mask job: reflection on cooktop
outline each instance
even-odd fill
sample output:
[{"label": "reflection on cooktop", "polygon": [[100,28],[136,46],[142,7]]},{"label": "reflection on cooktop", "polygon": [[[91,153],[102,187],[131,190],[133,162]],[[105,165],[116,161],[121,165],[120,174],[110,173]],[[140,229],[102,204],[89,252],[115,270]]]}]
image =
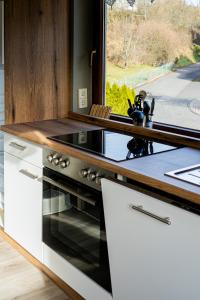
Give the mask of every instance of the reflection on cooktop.
[{"label": "reflection on cooktop", "polygon": [[83,131],[76,133],[49,137],[49,139],[83,150],[87,151],[92,153],[118,162],[121,161],[137,158],[154,154],[172,150],[176,149],[176,147],[163,143],[154,141],[147,138],[132,135],[128,134],[120,133],[108,130],[94,130],[90,131]]}]

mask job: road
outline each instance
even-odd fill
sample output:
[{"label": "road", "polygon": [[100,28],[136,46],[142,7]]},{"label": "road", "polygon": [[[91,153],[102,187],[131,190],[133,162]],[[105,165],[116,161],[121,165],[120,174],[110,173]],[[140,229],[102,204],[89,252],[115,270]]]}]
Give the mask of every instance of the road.
[{"label": "road", "polygon": [[160,122],[196,129],[200,130],[200,63],[196,63],[187,67],[179,69],[149,83],[143,85],[138,88],[137,91],[143,89],[150,93],[154,96],[156,100],[156,104],[154,114],[154,120]]}]

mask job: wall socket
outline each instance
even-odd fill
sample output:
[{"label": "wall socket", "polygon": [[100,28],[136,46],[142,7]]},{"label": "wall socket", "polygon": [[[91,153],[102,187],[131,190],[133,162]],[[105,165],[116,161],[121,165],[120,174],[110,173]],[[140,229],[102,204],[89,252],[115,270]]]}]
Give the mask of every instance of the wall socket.
[{"label": "wall socket", "polygon": [[78,104],[80,109],[85,108],[89,107],[88,106],[88,97],[87,88],[81,88],[83,89],[78,89]]}]

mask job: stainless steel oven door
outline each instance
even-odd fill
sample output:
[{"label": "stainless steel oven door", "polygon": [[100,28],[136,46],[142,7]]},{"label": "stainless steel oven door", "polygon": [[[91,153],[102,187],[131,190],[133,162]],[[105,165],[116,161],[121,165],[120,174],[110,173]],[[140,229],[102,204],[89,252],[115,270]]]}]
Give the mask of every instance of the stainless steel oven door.
[{"label": "stainless steel oven door", "polygon": [[107,246],[105,225],[101,192],[86,186],[47,168],[43,168],[43,242],[63,257],[73,265],[111,293],[111,287],[109,266]]}]

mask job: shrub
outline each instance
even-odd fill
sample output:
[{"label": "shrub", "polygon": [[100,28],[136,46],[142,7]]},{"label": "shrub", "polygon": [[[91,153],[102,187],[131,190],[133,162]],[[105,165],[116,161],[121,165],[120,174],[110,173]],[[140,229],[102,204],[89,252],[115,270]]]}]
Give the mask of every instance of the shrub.
[{"label": "shrub", "polygon": [[[194,41],[193,32],[199,33],[200,21],[200,10],[199,6],[188,5],[187,0],[173,0],[169,1],[163,0],[155,0],[151,6],[149,1],[137,0],[137,10],[130,10],[122,9],[114,5],[113,9],[108,9],[107,23],[108,23],[106,36],[107,56],[108,61],[115,65],[124,68],[130,67],[137,64],[143,64],[153,66],[159,66],[163,64],[172,63],[181,57],[186,57],[192,61],[200,61],[200,53],[198,47],[195,47],[195,57],[193,57],[192,41]],[[145,21],[143,17],[144,14],[144,2],[146,7],[146,14]]]},{"label": "shrub", "polygon": [[187,66],[193,63],[193,62],[192,60],[185,56],[183,56],[181,55],[177,60],[174,65],[174,68],[179,68]]},{"label": "shrub", "polygon": [[138,30],[138,40],[136,48],[138,59],[139,64],[147,64],[153,66],[159,66],[164,64],[169,63],[174,61],[176,57],[180,57],[182,55],[189,57],[192,57],[191,44],[191,39],[189,35],[183,31],[175,31],[170,24],[163,23],[160,20],[159,24],[154,21],[150,20],[140,24]]},{"label": "shrub", "polygon": [[130,99],[133,104],[134,100],[136,94],[134,88],[129,88],[129,87],[125,85],[119,86],[119,85],[115,83],[112,86],[108,81],[106,84],[106,105],[111,106],[112,108],[112,112],[116,114],[125,115],[127,115],[127,111],[129,107],[127,99]]},{"label": "shrub", "polygon": [[200,45],[194,45],[193,48],[193,53],[195,61],[198,62],[200,61]]}]

